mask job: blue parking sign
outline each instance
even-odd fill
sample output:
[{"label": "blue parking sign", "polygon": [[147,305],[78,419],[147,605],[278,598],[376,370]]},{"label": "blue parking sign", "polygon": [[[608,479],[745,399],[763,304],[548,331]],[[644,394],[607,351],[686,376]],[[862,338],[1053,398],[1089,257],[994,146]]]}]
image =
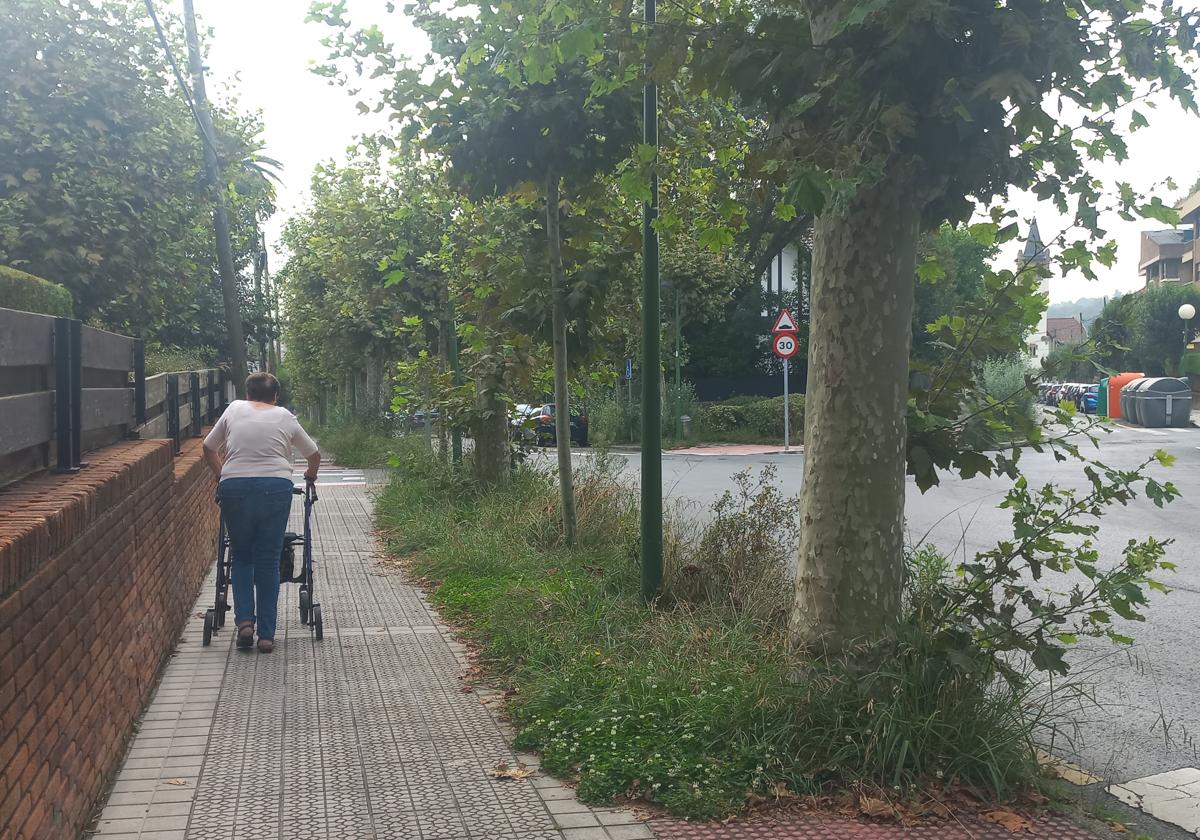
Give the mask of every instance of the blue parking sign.
[{"label": "blue parking sign", "polygon": [[626,359],[625,366],[625,380],[632,380],[633,376],[633,359]]}]

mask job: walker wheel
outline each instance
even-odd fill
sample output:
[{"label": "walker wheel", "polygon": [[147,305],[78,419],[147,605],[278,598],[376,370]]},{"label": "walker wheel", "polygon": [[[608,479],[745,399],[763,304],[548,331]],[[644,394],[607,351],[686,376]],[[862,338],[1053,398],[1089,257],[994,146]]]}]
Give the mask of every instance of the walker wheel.
[{"label": "walker wheel", "polygon": [[203,638],[202,643],[205,647],[210,645],[215,627],[215,611],[210,609],[205,612],[203,630]]},{"label": "walker wheel", "polygon": [[310,616],[311,604],[311,595],[307,588],[302,587],[299,594],[299,603],[300,619],[302,624],[308,625]]},{"label": "walker wheel", "polygon": [[320,641],[323,637],[323,625],[320,605],[314,605],[312,608],[312,621],[315,632],[315,638]]}]

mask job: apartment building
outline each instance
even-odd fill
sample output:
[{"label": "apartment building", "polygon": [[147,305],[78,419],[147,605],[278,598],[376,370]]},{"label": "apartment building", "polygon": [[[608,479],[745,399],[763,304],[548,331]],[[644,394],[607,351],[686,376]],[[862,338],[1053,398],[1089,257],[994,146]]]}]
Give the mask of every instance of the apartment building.
[{"label": "apartment building", "polygon": [[1139,270],[1145,287],[1165,282],[1186,284],[1200,282],[1200,273],[1196,258],[1196,244],[1200,236],[1200,190],[1190,196],[1177,208],[1180,214],[1180,227],[1176,228],[1141,232]]}]

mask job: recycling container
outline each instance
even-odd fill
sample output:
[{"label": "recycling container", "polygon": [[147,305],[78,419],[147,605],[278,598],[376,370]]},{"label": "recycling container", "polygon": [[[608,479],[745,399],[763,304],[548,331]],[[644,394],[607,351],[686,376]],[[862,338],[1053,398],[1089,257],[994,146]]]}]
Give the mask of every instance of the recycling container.
[{"label": "recycling container", "polygon": [[1124,404],[1122,400],[1122,389],[1131,382],[1144,377],[1144,373],[1136,372],[1123,372],[1108,379],[1108,394],[1107,403],[1109,416],[1114,419],[1118,419],[1124,416]]},{"label": "recycling container", "polygon": [[1141,397],[1145,388],[1154,380],[1151,378],[1144,378],[1134,383],[1130,391],[1130,421],[1138,425],[1144,426],[1145,424],[1141,411],[1143,404]]},{"label": "recycling container", "polygon": [[1108,400],[1109,390],[1108,386],[1109,380],[1107,376],[1100,380],[1096,400],[1096,415],[1099,417],[1108,417]]},{"label": "recycling container", "polygon": [[1185,380],[1172,377],[1145,379],[1131,399],[1136,401],[1136,412],[1140,424],[1149,428],[1184,427],[1190,424],[1192,394],[1189,383]]},{"label": "recycling container", "polygon": [[1145,378],[1139,378],[1129,382],[1121,389],[1120,410],[1120,416],[1131,423],[1138,423],[1133,400],[1136,391]]}]

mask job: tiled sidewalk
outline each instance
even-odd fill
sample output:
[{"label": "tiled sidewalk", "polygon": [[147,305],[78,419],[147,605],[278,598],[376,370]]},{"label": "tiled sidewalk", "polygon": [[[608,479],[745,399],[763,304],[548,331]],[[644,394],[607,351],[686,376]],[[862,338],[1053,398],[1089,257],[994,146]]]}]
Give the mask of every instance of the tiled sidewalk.
[{"label": "tiled sidewalk", "polygon": [[[623,810],[591,810],[575,801],[572,791],[545,777],[499,781],[491,773],[499,765],[516,766],[508,735],[477,694],[462,690],[463,652],[415,590],[396,575],[376,572],[372,558],[369,491],[359,475],[332,471],[323,478],[314,524],[319,599],[324,617],[324,639],[317,642],[299,621],[296,586],[283,587],[276,652],[268,656],[232,648],[232,619],[208,649],[201,646],[201,618],[191,619],[95,827],[96,837],[112,840],[469,840],[636,840],[653,837],[648,827]],[[201,614],[212,602],[211,583],[206,585],[194,613]],[[300,531],[298,502],[292,527]]]}]

